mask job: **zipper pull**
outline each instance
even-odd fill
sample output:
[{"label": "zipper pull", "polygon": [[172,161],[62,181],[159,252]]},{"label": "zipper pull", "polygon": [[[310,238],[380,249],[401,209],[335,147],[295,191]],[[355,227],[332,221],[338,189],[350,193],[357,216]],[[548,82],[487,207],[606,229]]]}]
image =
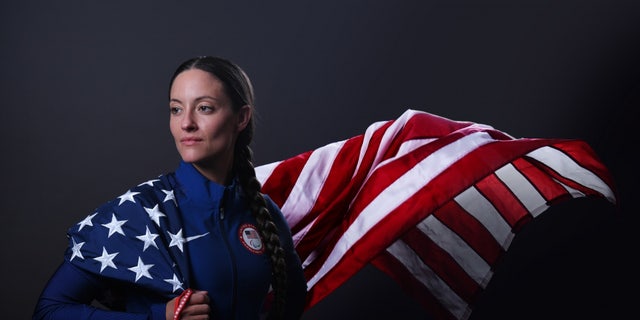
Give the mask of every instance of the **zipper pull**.
[{"label": "zipper pull", "polygon": [[223,220],[224,220],[225,216],[224,215],[224,207],[220,207],[219,209],[220,213],[220,219]]}]

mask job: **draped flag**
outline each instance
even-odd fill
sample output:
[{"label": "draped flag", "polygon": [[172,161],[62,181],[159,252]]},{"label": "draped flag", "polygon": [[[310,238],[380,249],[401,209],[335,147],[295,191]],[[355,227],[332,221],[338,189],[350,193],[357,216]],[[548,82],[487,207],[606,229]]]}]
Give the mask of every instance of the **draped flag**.
[{"label": "draped flag", "polygon": [[309,290],[307,308],[319,302],[369,263],[386,273],[409,293],[437,319],[468,319],[475,298],[490,281],[497,259],[507,251],[513,238],[520,228],[556,202],[578,197],[604,197],[614,204],[616,200],[612,176],[587,143],[580,140],[524,138],[516,139],[487,125],[451,120],[421,111],[408,110],[396,120],[375,122],[361,135],[315,149],[288,159],[257,167],[256,172],[263,189],[281,208],[292,230],[297,251],[302,261]]}]

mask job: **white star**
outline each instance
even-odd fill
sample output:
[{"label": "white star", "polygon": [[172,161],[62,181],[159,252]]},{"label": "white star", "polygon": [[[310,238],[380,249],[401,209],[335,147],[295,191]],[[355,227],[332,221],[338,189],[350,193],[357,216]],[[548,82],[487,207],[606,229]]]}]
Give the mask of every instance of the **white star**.
[{"label": "white star", "polygon": [[137,282],[142,276],[146,277],[150,279],[153,279],[149,273],[149,269],[154,265],[152,264],[145,265],[139,256],[137,265],[129,268],[127,269],[129,270],[136,273],[136,277],[134,282]]},{"label": "white star", "polygon": [[120,200],[118,205],[120,205],[126,201],[130,201],[134,203],[135,203],[135,201],[134,196],[140,193],[138,192],[131,192],[129,189],[126,193],[118,197]]},{"label": "white star", "polygon": [[165,194],[166,195],[163,201],[164,202],[171,200],[173,200],[174,203],[177,207],[177,203],[175,198],[174,191],[172,190],[162,190]]},{"label": "white star", "polygon": [[89,226],[93,226],[92,222],[91,220],[98,214],[97,212],[93,214],[86,217],[85,219],[78,223],[79,227],[78,231],[82,230],[83,227],[88,225]]},{"label": "white star", "polygon": [[186,241],[184,237],[182,235],[182,229],[181,229],[175,234],[171,234],[171,232],[167,231],[171,239],[169,246],[169,247],[176,246],[177,246],[182,253],[183,249],[183,245]]},{"label": "white star", "polygon": [[85,242],[76,243],[75,241],[76,240],[72,238],[73,245],[72,250],[72,255],[70,259],[70,261],[74,259],[76,257],[78,257],[84,260],[84,258],[80,250],[82,246],[83,246]]},{"label": "white star", "polygon": [[101,268],[100,270],[101,274],[102,272],[107,266],[112,268],[117,269],[117,268],[113,262],[113,260],[118,253],[118,252],[113,253],[109,254],[103,246],[102,256],[94,258],[94,260],[98,260],[101,264]]},{"label": "white star", "polygon": [[147,225],[146,229],[146,233],[144,235],[136,236],[136,238],[142,241],[144,241],[144,245],[143,252],[150,246],[153,246],[158,249],[158,247],[156,243],[155,242],[155,238],[159,236],[157,235],[159,234],[151,233]]},{"label": "white star", "polygon": [[137,186],[141,186],[146,184],[152,187],[154,182],[161,181],[158,179],[153,179],[142,183]]},{"label": "white star", "polygon": [[179,280],[175,274],[174,274],[172,279],[164,279],[164,280],[173,286],[173,292],[174,292],[179,289],[183,289],[182,286],[183,283],[179,281]]},{"label": "white star", "polygon": [[116,232],[121,234],[124,235],[124,233],[121,227],[129,220],[117,220],[114,213],[113,215],[112,213],[112,218],[111,222],[101,225],[109,229],[108,238]]},{"label": "white star", "polygon": [[165,214],[161,212],[158,208],[158,207],[157,203],[153,208],[148,208],[144,207],[145,211],[147,212],[149,216],[156,224],[156,225],[160,226],[160,217],[162,217],[166,216]]}]

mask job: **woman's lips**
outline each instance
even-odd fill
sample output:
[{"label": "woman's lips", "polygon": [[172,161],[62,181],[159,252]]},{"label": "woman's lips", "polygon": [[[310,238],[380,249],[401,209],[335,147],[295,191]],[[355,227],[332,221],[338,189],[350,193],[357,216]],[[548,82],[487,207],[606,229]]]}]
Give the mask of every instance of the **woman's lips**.
[{"label": "woman's lips", "polygon": [[188,137],[180,140],[181,144],[185,145],[186,146],[191,146],[196,144],[201,141],[203,140],[195,137]]}]

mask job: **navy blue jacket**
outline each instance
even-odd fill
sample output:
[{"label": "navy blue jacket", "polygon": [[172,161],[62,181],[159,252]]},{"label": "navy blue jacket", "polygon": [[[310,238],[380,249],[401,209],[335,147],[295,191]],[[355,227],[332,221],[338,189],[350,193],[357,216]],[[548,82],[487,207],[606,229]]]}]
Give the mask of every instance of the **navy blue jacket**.
[{"label": "navy blue jacket", "polygon": [[[39,299],[34,312],[33,319],[165,319],[165,303],[187,288],[208,291],[212,310],[212,319],[258,319],[265,311],[271,277],[271,265],[257,230],[257,222],[246,205],[245,196],[235,180],[231,185],[223,186],[207,180],[192,165],[182,162],[177,170],[139,185],[100,207],[68,231],[69,242],[64,261],[50,279]],[[269,197],[265,196],[270,211],[279,230],[281,243],[286,252],[288,285],[287,290],[286,319],[299,319],[303,311],[306,292],[306,283],[299,258],[295,252],[289,228],[280,210]]]}]

